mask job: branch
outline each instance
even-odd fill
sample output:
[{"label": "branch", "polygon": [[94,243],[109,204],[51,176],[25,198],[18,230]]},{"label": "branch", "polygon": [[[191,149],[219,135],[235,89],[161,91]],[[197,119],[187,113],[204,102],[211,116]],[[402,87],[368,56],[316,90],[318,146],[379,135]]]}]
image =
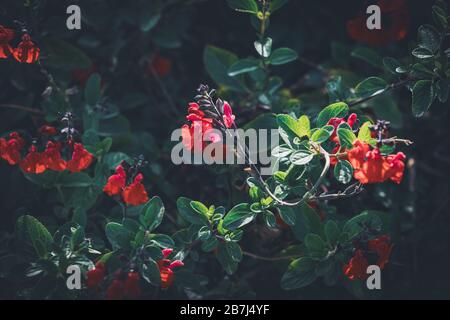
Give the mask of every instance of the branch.
[{"label": "branch", "polygon": [[31,113],[42,116],[46,115],[45,114],[44,112],[38,109],[36,109],[24,106],[13,104],[0,104],[0,108],[7,108],[19,110]]},{"label": "branch", "polygon": [[272,257],[268,257],[260,256],[256,254],[244,251],[242,251],[243,255],[259,260],[269,261],[273,261],[288,260],[300,258],[297,256],[288,256]]}]

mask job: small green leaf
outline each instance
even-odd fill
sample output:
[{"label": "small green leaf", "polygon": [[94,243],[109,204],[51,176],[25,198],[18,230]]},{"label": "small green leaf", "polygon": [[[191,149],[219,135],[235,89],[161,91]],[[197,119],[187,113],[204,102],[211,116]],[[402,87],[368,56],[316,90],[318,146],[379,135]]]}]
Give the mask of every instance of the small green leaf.
[{"label": "small green leaf", "polygon": [[18,217],[16,229],[23,235],[26,240],[31,242],[37,254],[41,258],[47,258],[52,249],[53,242],[53,238],[46,227],[38,220],[32,216],[28,215]]},{"label": "small green leaf", "polygon": [[418,32],[418,43],[420,47],[427,49],[431,52],[434,53],[439,49],[441,42],[441,37],[439,33],[433,26],[429,25],[423,25],[419,27]]},{"label": "small green leaf", "polygon": [[256,41],[254,43],[255,48],[258,54],[263,57],[266,58],[270,56],[272,47],[272,40],[271,38],[267,38],[263,40],[265,41],[264,42]]},{"label": "small green leaf", "polygon": [[344,184],[346,184],[350,182],[353,176],[353,170],[354,172],[352,165],[347,160],[343,160],[338,162],[335,166],[334,171],[334,175],[336,179],[340,182]]},{"label": "small green leaf", "polygon": [[434,100],[435,96],[431,80],[418,80],[415,84],[412,90],[412,107],[413,115],[417,117],[421,117],[430,107]]},{"label": "small green leaf", "polygon": [[373,66],[378,68],[382,67],[383,63],[381,56],[374,50],[366,47],[356,47],[351,53],[352,56],[362,60]]},{"label": "small green leaf", "polygon": [[331,118],[335,118],[336,117],[340,118],[345,117],[349,110],[349,108],[347,104],[343,102],[338,102],[330,105],[324,108],[318,115],[316,123],[317,127],[322,127],[326,125]]},{"label": "small green leaf", "polygon": [[372,138],[370,129],[371,123],[370,121],[366,121],[360,128],[358,133],[358,137],[356,138],[362,142],[364,142],[369,143]]},{"label": "small green leaf", "polygon": [[93,106],[95,106],[98,102],[100,98],[101,94],[101,78],[99,74],[95,73],[89,77],[89,78],[86,84],[85,90],[84,93],[85,99],[88,105]]},{"label": "small green leaf", "polygon": [[316,262],[312,259],[308,257],[303,257],[298,259],[291,262],[286,272],[283,276],[281,280],[281,286],[283,289],[290,290],[302,288],[307,286],[314,282],[317,278],[315,271]]},{"label": "small green leaf", "polygon": [[280,65],[288,63],[297,59],[298,57],[298,53],[293,50],[289,48],[280,48],[273,51],[269,58],[269,63],[273,65]]},{"label": "small green leaf", "polygon": [[313,141],[318,143],[322,143],[326,141],[330,137],[334,130],[334,127],[330,125],[327,125],[317,130],[312,134],[311,139]]},{"label": "small green leaf", "polygon": [[181,217],[190,223],[197,225],[206,225],[208,224],[208,220],[206,216],[193,209],[191,206],[191,202],[193,202],[189,199],[184,197],[180,197],[177,201],[177,205],[178,211]]},{"label": "small green leaf", "polygon": [[340,231],[338,225],[333,220],[329,220],[325,225],[325,233],[328,243],[333,246],[337,244],[340,235]]},{"label": "small green leaf", "polygon": [[356,94],[360,97],[368,97],[386,89],[387,85],[386,81],[380,78],[376,77],[369,77],[358,84],[355,89]]},{"label": "small green leaf", "polygon": [[106,235],[114,250],[122,248],[127,248],[130,244],[131,239],[132,241],[133,235],[130,230],[126,228],[121,224],[113,222],[111,222],[106,225],[105,229]]},{"label": "small green leaf", "polygon": [[353,142],[357,139],[356,135],[350,130],[345,128],[339,127],[337,130],[337,134],[339,138],[339,141],[341,146],[350,148],[353,146]]},{"label": "small green leaf", "polygon": [[240,12],[256,14],[258,13],[258,6],[255,0],[227,0],[228,5],[233,9]]},{"label": "small green leaf", "polygon": [[250,210],[250,206],[246,203],[242,203],[237,205],[230,210],[225,217],[223,221],[223,228],[231,231],[240,228],[249,223],[255,218],[255,214]]},{"label": "small green leaf", "polygon": [[314,154],[311,154],[310,152],[303,150],[298,150],[291,154],[290,159],[290,161],[292,164],[300,166],[301,165],[305,165],[311,161],[314,157]]},{"label": "small green leaf", "polygon": [[238,60],[229,67],[228,71],[228,75],[232,77],[257,70],[260,66],[260,64],[259,60],[252,58],[248,58],[246,59]]},{"label": "small green leaf", "polygon": [[301,136],[306,136],[310,137],[310,121],[308,117],[309,116],[303,115],[298,119],[298,121],[300,128],[300,133],[303,135]]},{"label": "small green leaf", "polygon": [[151,231],[157,228],[161,223],[164,215],[165,209],[161,199],[159,197],[155,196],[147,202],[145,206],[142,209],[140,213],[139,220],[142,225],[146,230]]},{"label": "small green leaf", "polygon": [[412,52],[412,55],[420,59],[425,59],[432,58],[434,55],[431,51],[426,48],[421,47],[417,47],[419,48],[415,48]]},{"label": "small green leaf", "polygon": [[239,262],[241,261],[243,256],[242,251],[239,245],[235,242],[232,242],[230,241],[225,243],[226,249],[229,255],[235,262]]}]

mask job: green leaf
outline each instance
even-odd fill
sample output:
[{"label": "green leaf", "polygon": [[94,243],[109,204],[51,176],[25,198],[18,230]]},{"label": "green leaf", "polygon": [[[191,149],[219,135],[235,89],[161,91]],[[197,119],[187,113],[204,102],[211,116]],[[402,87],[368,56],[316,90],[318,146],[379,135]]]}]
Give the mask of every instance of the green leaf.
[{"label": "green leaf", "polygon": [[383,62],[381,57],[375,50],[365,47],[356,47],[351,53],[352,56],[362,60],[375,67],[380,68],[383,66]]},{"label": "green leaf", "polygon": [[240,92],[245,92],[246,89],[240,77],[230,77],[228,74],[228,70],[232,65],[238,61],[238,59],[236,55],[226,50],[217,47],[211,46],[207,46],[204,51],[203,56],[203,60],[207,71],[211,77],[217,84],[226,86],[232,90]]},{"label": "green leaf", "polygon": [[279,209],[279,214],[281,218],[287,225],[291,226],[295,225],[296,221],[296,214],[293,208],[291,207],[284,206],[280,206]]},{"label": "green leaf", "polygon": [[308,117],[309,116],[303,115],[298,119],[298,121],[300,128],[300,132],[302,135],[310,137],[311,133],[310,132],[310,121]]},{"label": "green leaf", "polygon": [[448,80],[440,79],[442,80],[437,81],[435,85],[435,87],[436,95],[441,103],[443,103],[447,102],[449,96],[450,86],[450,81]]},{"label": "green leaf", "polygon": [[396,69],[402,64],[396,59],[391,57],[387,57],[383,59],[383,64],[386,70],[387,70],[392,74],[396,74]]},{"label": "green leaf", "polygon": [[121,224],[113,222],[110,222],[106,225],[105,229],[106,235],[114,250],[122,248],[128,248],[133,237],[131,231],[126,228]]},{"label": "green leaf", "polygon": [[228,75],[232,77],[257,70],[260,66],[260,61],[254,58],[247,58],[245,59],[239,60],[234,63],[229,67],[228,71]]},{"label": "green leaf", "polygon": [[148,236],[148,239],[155,243],[157,245],[162,248],[173,248],[175,245],[174,241],[170,236],[163,234],[152,234]]},{"label": "green leaf", "polygon": [[210,237],[210,238],[202,243],[201,247],[204,252],[210,252],[216,248],[219,244],[219,242],[216,237]]},{"label": "green leaf", "polygon": [[327,251],[326,244],[322,238],[318,235],[313,233],[310,233],[306,235],[305,240],[305,245],[309,251],[309,252],[315,256],[320,256],[325,255]]},{"label": "green leaf", "polygon": [[91,67],[92,63],[88,56],[83,52],[79,49],[67,42],[62,40],[51,38],[47,38],[42,41],[42,47],[45,47],[45,53],[46,57],[42,60],[45,65],[51,67],[65,70],[82,69],[87,69]]},{"label": "green leaf", "polygon": [[335,118],[336,117],[341,118],[346,116],[349,110],[349,108],[347,104],[343,102],[338,102],[330,105],[324,108],[318,115],[316,123],[317,127],[322,127],[326,125],[331,118]]},{"label": "green leaf", "polygon": [[431,52],[434,53],[440,48],[441,41],[441,37],[439,33],[433,26],[429,25],[423,25],[419,27],[418,32],[418,43],[420,47],[427,49]]},{"label": "green leaf", "polygon": [[417,47],[419,48],[415,48],[412,52],[412,55],[420,59],[425,59],[432,58],[434,55],[429,49],[421,47]]},{"label": "green leaf", "polygon": [[224,218],[223,223],[223,228],[231,231],[240,228],[249,223],[252,222],[256,215],[250,210],[250,206],[246,203],[242,203],[237,205],[230,210]]},{"label": "green leaf", "polygon": [[358,133],[358,137],[356,138],[362,142],[364,142],[369,143],[372,138],[370,129],[371,123],[370,121],[366,121],[360,128]]},{"label": "green leaf", "polygon": [[371,100],[371,107],[375,114],[378,119],[383,119],[388,121],[391,123],[391,127],[396,128],[400,128],[403,123],[403,114],[398,105],[392,96],[386,95],[380,95]]},{"label": "green leaf", "polygon": [[156,13],[150,12],[149,13],[144,15],[141,19],[140,27],[143,32],[148,32],[152,29],[157,25],[161,18],[161,14],[160,13]]},{"label": "green leaf", "polygon": [[289,146],[285,145],[279,145],[281,146],[277,146],[271,151],[272,156],[279,158],[283,158],[289,156],[293,151]]},{"label": "green leaf", "polygon": [[369,77],[358,84],[355,89],[355,93],[360,97],[368,97],[386,89],[387,85],[386,81],[380,78],[376,77]]},{"label": "green leaf", "polygon": [[258,6],[255,0],[227,0],[228,5],[235,10],[241,12],[256,14],[258,13]]},{"label": "green leaf", "polygon": [[263,57],[266,58],[270,56],[272,47],[272,40],[271,38],[267,38],[263,40],[265,41],[264,42],[256,41],[254,43],[255,48],[258,54]]},{"label": "green leaf", "polygon": [[369,228],[375,232],[381,231],[382,225],[382,221],[378,215],[374,212],[369,211],[365,211],[360,214],[352,218],[346,222],[343,228],[343,233],[347,233],[350,241],[352,239],[361,233],[365,228]]},{"label": "green leaf", "polygon": [[208,220],[206,216],[193,209],[191,206],[191,200],[187,198],[183,197],[179,197],[181,198],[178,198],[177,203],[178,212],[182,218],[186,220],[188,222],[197,225],[206,225],[208,224]]},{"label": "green leaf", "polygon": [[288,63],[297,59],[299,57],[298,56],[297,52],[289,48],[280,48],[273,51],[269,58],[269,63],[273,65],[280,65]]},{"label": "green leaf", "polygon": [[337,130],[337,134],[339,138],[339,141],[341,146],[351,148],[353,145],[353,143],[357,138],[353,131],[345,128],[339,127]]},{"label": "green leaf", "polygon": [[334,130],[334,127],[330,125],[327,125],[317,130],[312,134],[311,139],[313,141],[318,143],[322,143],[326,141],[330,137]]},{"label": "green leaf", "polygon": [[307,286],[314,282],[317,278],[315,271],[316,262],[312,259],[308,257],[302,257],[291,262],[286,272],[283,276],[281,280],[281,286],[283,289],[290,290],[302,288]]},{"label": "green leaf", "polygon": [[159,268],[157,264],[153,259],[149,258],[145,260],[145,263],[142,263],[138,265],[140,273],[144,279],[145,280],[149,283],[150,283],[156,286],[159,286],[161,282],[161,277]]},{"label": "green leaf", "polygon": [[93,106],[95,106],[98,102],[100,98],[101,94],[101,78],[99,74],[95,73],[89,77],[89,78],[86,84],[85,90],[84,93],[85,99],[88,105]]},{"label": "green leaf", "polygon": [[201,215],[203,215],[208,221],[209,212],[208,208],[202,203],[198,201],[191,201],[190,204],[191,208],[195,211]]},{"label": "green leaf", "polygon": [[107,165],[110,170],[115,170],[118,165],[123,161],[131,162],[131,158],[126,154],[122,152],[113,152],[106,154],[103,159],[103,162]]},{"label": "green leaf", "polygon": [[219,262],[225,271],[227,273],[231,275],[232,274],[237,270],[237,266],[238,264],[230,255],[227,249],[224,244],[220,244],[218,247],[217,258]]},{"label": "green leaf", "polygon": [[91,177],[87,174],[83,172],[74,172],[76,173],[63,172],[55,184],[64,187],[87,187],[91,186],[93,182]]},{"label": "green leaf", "polygon": [[212,234],[211,229],[207,226],[202,226],[198,232],[198,239],[202,241],[206,241],[209,240]]},{"label": "green leaf", "polygon": [[291,154],[290,159],[290,161],[292,164],[300,166],[301,165],[305,165],[311,161],[314,157],[314,154],[311,154],[310,152],[303,150],[298,150]]},{"label": "green leaf", "polygon": [[38,220],[32,216],[26,215],[18,218],[16,227],[18,232],[22,234],[26,240],[31,242],[38,256],[43,259],[47,258],[52,249],[53,242],[53,238],[47,228]]},{"label": "green leaf", "polygon": [[225,243],[225,246],[229,256],[231,257],[233,261],[238,262],[240,262],[241,261],[243,256],[242,251],[240,246],[235,242],[234,242],[229,241]]},{"label": "green leaf", "polygon": [[146,230],[151,231],[157,228],[161,223],[164,215],[165,209],[162,201],[159,197],[155,196],[147,202],[147,203],[142,209],[140,213],[139,220]]},{"label": "green leaf", "polygon": [[338,162],[335,166],[334,171],[334,173],[335,179],[344,184],[346,184],[350,182],[353,176],[353,170],[354,172],[352,165],[347,160],[343,160]]},{"label": "green leaf", "polygon": [[299,137],[308,136],[310,133],[304,118],[300,118],[303,120],[301,122],[295,119],[289,115],[283,114],[281,114],[276,117],[279,128],[280,127],[285,131],[289,133],[293,134]]},{"label": "green leaf", "polygon": [[272,13],[278,10],[286,4],[287,4],[289,0],[271,0],[270,2],[269,11]]},{"label": "green leaf", "polygon": [[435,97],[431,80],[418,80],[415,84],[412,90],[412,107],[413,115],[417,117],[421,117],[429,108],[433,102]]},{"label": "green leaf", "polygon": [[337,243],[340,235],[340,231],[338,226],[335,221],[331,220],[329,220],[325,225],[325,233],[327,240],[330,245],[335,246]]}]

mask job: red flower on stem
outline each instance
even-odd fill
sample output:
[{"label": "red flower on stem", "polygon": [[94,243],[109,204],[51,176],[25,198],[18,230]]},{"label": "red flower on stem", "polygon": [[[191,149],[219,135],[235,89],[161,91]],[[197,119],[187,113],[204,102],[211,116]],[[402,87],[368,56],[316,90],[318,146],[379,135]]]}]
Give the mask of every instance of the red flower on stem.
[{"label": "red flower on stem", "polygon": [[370,250],[377,253],[378,257],[377,265],[382,269],[383,269],[388,262],[393,246],[390,242],[390,238],[388,235],[384,235],[377,238],[373,239],[368,242],[368,246],[369,250]]},{"label": "red flower on stem", "polygon": [[87,276],[86,285],[89,289],[94,289],[98,287],[100,285],[104,278],[106,273],[106,269],[104,263],[100,261],[96,263],[95,267],[87,272]]},{"label": "red flower on stem", "polygon": [[31,36],[30,38],[29,34],[25,33],[22,37],[22,41],[19,43],[18,47],[13,50],[13,55],[16,60],[22,63],[34,63],[38,60],[40,52],[40,50],[31,40]]},{"label": "red flower on stem", "polygon": [[38,152],[36,146],[32,145],[29,150],[29,152],[25,157],[25,158],[20,161],[19,165],[24,172],[29,173],[36,174],[40,174],[46,171],[47,167],[46,162],[46,156],[42,153]]},{"label": "red flower on stem", "polygon": [[25,141],[17,132],[13,132],[9,135],[9,139],[7,140],[4,138],[0,138],[0,157],[5,160],[11,165],[15,165],[19,163],[21,159],[20,151],[25,147]]},{"label": "red flower on stem", "polygon": [[4,26],[0,25],[0,58],[7,58],[11,55],[12,49],[9,43],[14,37],[14,30],[5,28]]},{"label": "red flower on stem", "polygon": [[348,159],[354,169],[354,178],[361,182],[362,184],[375,183],[379,183],[390,180],[398,184],[402,181],[405,166],[404,161],[407,157],[401,152],[387,156],[383,156],[378,148],[371,150],[369,145],[358,140],[354,141],[354,147],[347,153]]},{"label": "red flower on stem", "polygon": [[162,289],[166,289],[170,287],[173,283],[175,274],[174,273],[173,268],[184,266],[184,263],[180,260],[170,261],[172,260],[168,259],[169,255],[173,252],[173,249],[168,248],[163,250],[162,249],[163,259],[159,260],[158,263],[157,262],[160,271],[161,281],[161,287]]},{"label": "red flower on stem", "polygon": [[116,173],[108,178],[107,184],[104,186],[103,191],[110,196],[118,195],[122,193],[123,189],[125,188],[126,180],[126,173],[124,169],[120,164],[116,169]]},{"label": "red flower on stem", "polygon": [[225,101],[223,107],[223,119],[224,123],[227,128],[231,128],[233,124],[235,119],[235,115],[232,114],[232,109],[228,102]]},{"label": "red flower on stem", "polygon": [[62,171],[66,169],[67,165],[66,160],[62,159],[61,152],[61,147],[62,149],[61,143],[57,142],[48,141],[44,153],[44,161],[48,169],[50,169],[56,171]]},{"label": "red flower on stem", "polygon": [[142,174],[138,173],[134,179],[134,181],[123,190],[123,199],[125,203],[130,205],[137,206],[146,203],[148,200],[148,195],[142,182],[144,178]]},{"label": "red flower on stem", "polygon": [[73,154],[72,155],[72,159],[67,162],[67,169],[72,172],[79,172],[84,170],[88,168],[92,162],[93,160],[93,155],[87,151],[81,143],[75,143],[74,146]]},{"label": "red flower on stem", "polygon": [[367,260],[362,251],[362,250],[357,249],[355,253],[353,257],[352,257],[347,265],[344,265],[344,274],[351,280],[363,280],[367,278],[368,277],[367,273],[367,269],[369,265]]}]

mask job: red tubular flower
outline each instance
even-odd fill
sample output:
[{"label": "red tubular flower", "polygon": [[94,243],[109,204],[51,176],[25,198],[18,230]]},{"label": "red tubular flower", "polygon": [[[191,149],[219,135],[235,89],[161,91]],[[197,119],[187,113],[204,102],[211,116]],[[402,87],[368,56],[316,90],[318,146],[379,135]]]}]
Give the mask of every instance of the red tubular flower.
[{"label": "red tubular flower", "polygon": [[347,265],[344,265],[344,274],[351,280],[363,280],[367,278],[368,277],[367,272],[368,262],[362,251],[358,249],[355,253],[353,257],[352,257]]},{"label": "red tubular flower", "polygon": [[37,148],[33,145],[29,148],[29,152],[25,157],[24,159],[20,161],[19,165],[24,172],[29,173],[36,174],[40,174],[46,171],[47,167],[46,162],[46,156],[42,153],[37,152]]},{"label": "red tubular flower", "polygon": [[399,41],[405,38],[409,27],[410,17],[410,13],[405,0],[379,0],[376,4],[380,6],[381,11],[383,14],[383,24],[387,26],[380,29],[369,30],[366,25],[367,16],[365,12],[361,12],[357,17],[347,22],[347,32],[352,39],[362,43],[379,46],[386,45],[392,42]]},{"label": "red tubular flower", "polygon": [[100,261],[96,263],[95,267],[87,272],[87,276],[86,285],[89,289],[94,289],[98,287],[101,283],[103,280],[105,276],[105,270],[106,272],[105,266],[103,262]]},{"label": "red tubular flower", "polygon": [[43,155],[44,157],[44,161],[48,169],[50,169],[56,171],[62,171],[66,169],[67,165],[66,161],[61,157],[61,143],[57,142],[48,141],[46,148]]},{"label": "red tubular flower", "polygon": [[93,158],[92,154],[87,151],[82,144],[78,143],[74,143],[74,150],[72,155],[72,159],[67,162],[67,169],[71,171],[72,172],[79,172],[88,168],[92,162]]},{"label": "red tubular flower", "polygon": [[116,279],[112,281],[107,290],[106,298],[109,300],[119,300],[123,299],[125,295],[124,286],[124,282],[118,279]]},{"label": "red tubular flower", "polygon": [[48,125],[44,125],[40,127],[38,131],[43,135],[50,136],[56,135],[58,132],[56,128],[52,126]]},{"label": "red tubular flower", "polygon": [[174,273],[173,268],[184,266],[184,263],[180,260],[171,261],[168,257],[173,251],[173,249],[166,249],[162,250],[163,255],[163,259],[159,260],[157,263],[160,271],[161,281],[161,287],[162,289],[166,289],[170,287],[173,283],[175,274]]},{"label": "red tubular flower", "polygon": [[12,29],[8,29],[0,25],[0,58],[7,58],[11,55],[12,49],[9,43],[14,37],[14,32]]},{"label": "red tubular flower", "polygon": [[148,71],[151,72],[156,72],[157,75],[162,78],[163,77],[167,76],[170,72],[172,67],[172,61],[168,59],[159,55],[156,55],[151,61],[150,65],[148,67]]},{"label": "red tubular flower", "polygon": [[144,178],[142,174],[138,174],[132,183],[124,189],[123,194],[123,199],[125,203],[130,205],[137,206],[145,203],[149,200],[148,195],[142,182]]},{"label": "red tubular flower", "polygon": [[139,273],[135,272],[129,272],[126,279],[124,283],[124,293],[126,297],[133,299],[137,299],[141,295],[141,291],[139,285],[140,276]]},{"label": "red tubular flower", "polygon": [[5,138],[0,138],[0,157],[5,160],[11,165],[19,164],[21,157],[20,152],[23,148],[25,146],[25,142],[23,138],[16,132],[12,132],[10,135],[8,140],[4,139]]},{"label": "red tubular flower", "polygon": [[124,169],[120,164],[116,169],[116,173],[108,178],[107,184],[104,186],[103,191],[110,196],[119,195],[125,187],[126,181],[126,174]]},{"label": "red tubular flower", "polygon": [[13,50],[13,55],[16,60],[22,63],[34,63],[38,60],[39,56],[40,50],[31,40],[31,38],[28,34],[24,34],[22,37],[22,41],[19,43],[18,47]]},{"label": "red tubular flower", "polygon": [[377,238],[368,241],[368,249],[377,253],[378,257],[377,265],[382,269],[383,269],[388,262],[392,249],[393,245],[391,244],[390,243],[390,238],[388,235],[384,235]]},{"label": "red tubular flower", "polygon": [[224,123],[227,128],[230,128],[233,124],[235,119],[235,115],[232,114],[232,109],[228,102],[224,102],[223,109],[223,114],[224,112],[223,119]]}]

